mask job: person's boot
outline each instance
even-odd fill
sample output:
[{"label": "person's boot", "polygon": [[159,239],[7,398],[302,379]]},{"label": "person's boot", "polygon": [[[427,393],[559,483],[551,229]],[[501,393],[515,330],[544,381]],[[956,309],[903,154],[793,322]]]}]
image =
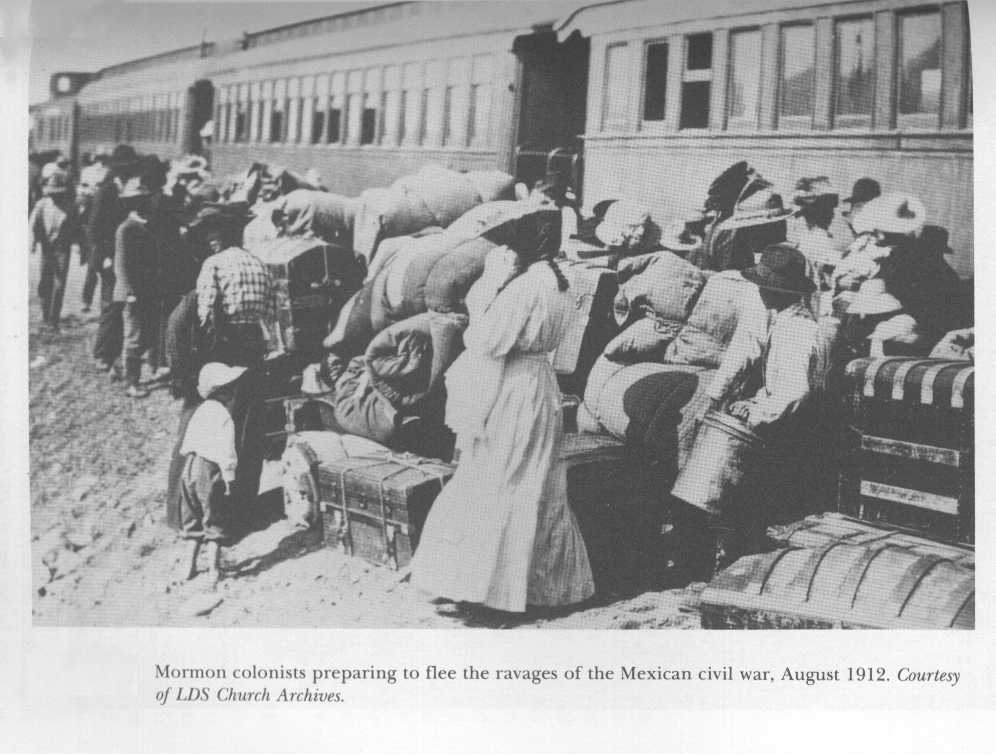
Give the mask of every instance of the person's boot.
[{"label": "person's boot", "polygon": [[210,554],[210,569],[211,581],[215,586],[220,581],[222,576],[221,571],[221,545],[216,541],[209,542]]}]

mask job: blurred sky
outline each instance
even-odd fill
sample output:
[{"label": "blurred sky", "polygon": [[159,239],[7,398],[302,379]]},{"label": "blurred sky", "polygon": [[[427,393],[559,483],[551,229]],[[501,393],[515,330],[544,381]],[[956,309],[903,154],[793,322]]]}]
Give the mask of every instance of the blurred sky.
[{"label": "blurred sky", "polygon": [[209,41],[240,37],[243,31],[253,31],[384,3],[368,2],[340,2],[325,0],[268,0],[264,2],[236,0],[175,0],[168,2],[157,0],[31,0],[31,33],[33,38],[29,87],[29,103],[47,100],[49,76],[58,71],[93,71],[109,65],[177,48],[198,44],[204,34]]}]

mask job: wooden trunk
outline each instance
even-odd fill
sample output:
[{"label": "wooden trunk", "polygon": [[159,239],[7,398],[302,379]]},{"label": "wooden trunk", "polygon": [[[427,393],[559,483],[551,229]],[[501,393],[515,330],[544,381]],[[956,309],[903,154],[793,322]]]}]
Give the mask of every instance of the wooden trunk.
[{"label": "wooden trunk", "polygon": [[866,520],[887,522],[912,529],[942,540],[967,543],[974,542],[974,367],[970,362],[886,357],[858,359],[847,366],[848,394],[845,405],[844,452],[838,484],[838,511]]},{"label": "wooden trunk", "polygon": [[807,519],[813,525],[800,527],[789,534],[789,542],[809,541],[806,547],[793,544],[777,551],[743,557],[715,577],[701,594],[700,610],[705,628],[833,627],[934,629],[947,628],[974,629],[975,569],[971,549],[955,547],[939,552],[936,543],[922,538],[865,529],[846,519],[824,521]]},{"label": "wooden trunk", "polygon": [[420,533],[431,505],[453,473],[453,465],[408,454],[385,453],[320,461],[317,465],[317,485],[327,544],[333,547],[344,547],[347,552],[379,565],[388,565],[396,569],[407,565],[417,545]]}]

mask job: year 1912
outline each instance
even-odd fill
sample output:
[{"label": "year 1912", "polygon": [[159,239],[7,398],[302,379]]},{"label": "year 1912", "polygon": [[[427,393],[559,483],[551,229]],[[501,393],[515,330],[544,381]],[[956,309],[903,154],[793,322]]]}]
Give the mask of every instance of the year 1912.
[{"label": "year 1912", "polygon": [[881,667],[847,667],[848,681],[869,681],[880,682],[890,680],[888,676],[885,668]]}]

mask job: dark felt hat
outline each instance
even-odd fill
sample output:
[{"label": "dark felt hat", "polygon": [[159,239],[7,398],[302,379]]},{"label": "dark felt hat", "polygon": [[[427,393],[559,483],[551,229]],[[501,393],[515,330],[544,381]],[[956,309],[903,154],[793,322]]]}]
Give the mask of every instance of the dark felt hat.
[{"label": "dark felt hat", "polygon": [[805,295],[814,292],[816,285],[808,276],[806,258],[796,246],[785,243],[770,245],[763,251],[760,262],[756,265],[741,272],[744,278],[762,288],[778,292]]},{"label": "dark felt hat", "polygon": [[882,193],[880,184],[872,178],[862,177],[853,184],[851,195],[842,200],[851,204],[867,202],[880,196]]}]

